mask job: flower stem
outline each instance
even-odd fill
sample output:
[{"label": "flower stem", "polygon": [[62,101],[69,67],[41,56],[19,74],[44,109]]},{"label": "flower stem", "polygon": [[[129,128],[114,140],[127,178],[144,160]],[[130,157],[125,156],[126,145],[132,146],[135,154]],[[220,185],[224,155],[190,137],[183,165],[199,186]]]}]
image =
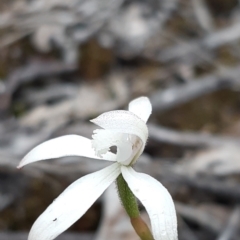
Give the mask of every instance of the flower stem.
[{"label": "flower stem", "polygon": [[140,216],[136,218],[131,218],[131,223],[136,232],[141,239],[142,240],[154,240],[154,239],[151,232],[148,227],[147,225]]},{"label": "flower stem", "polygon": [[123,177],[121,173],[116,182],[120,199],[126,211],[130,218],[131,222],[132,225],[138,235],[141,239],[142,240],[154,240],[153,236],[146,223],[141,218],[137,203],[136,198],[129,187],[127,183]]},{"label": "flower stem", "polygon": [[126,211],[130,218],[135,218],[139,217],[140,213],[139,212],[138,205],[136,199],[134,195],[128,186],[128,185],[122,175],[121,173],[117,179],[117,186],[120,199]]}]

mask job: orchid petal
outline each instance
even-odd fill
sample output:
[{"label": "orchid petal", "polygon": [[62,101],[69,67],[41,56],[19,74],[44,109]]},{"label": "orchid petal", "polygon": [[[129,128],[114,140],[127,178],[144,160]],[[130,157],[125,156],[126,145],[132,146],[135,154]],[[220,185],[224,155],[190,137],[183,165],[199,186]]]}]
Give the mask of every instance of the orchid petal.
[{"label": "orchid petal", "polygon": [[128,111],[120,110],[116,110],[118,111],[112,111],[104,113],[90,121],[101,127],[105,129],[112,130],[123,133],[132,134],[137,136],[142,140],[144,147],[148,137],[148,131],[146,123],[144,121],[134,114]]},{"label": "orchid petal", "polygon": [[101,157],[96,156],[94,149],[92,148],[92,144],[90,139],[81,136],[75,135],[67,135],[50,140],[43,143],[37,146],[33,149],[23,158],[18,167],[20,168],[27,164],[38,161],[56,158],[70,156],[80,156],[92,158],[105,160],[114,161],[116,157],[115,154],[109,152]]},{"label": "orchid petal", "polygon": [[[93,136],[92,145],[94,148],[98,156],[101,156],[102,154],[107,152],[111,146],[117,146],[117,148],[116,161],[128,165],[131,161],[133,159],[128,159],[131,157],[133,150],[131,139],[131,135],[130,137],[129,134],[117,132],[113,130],[97,129],[94,132]],[[127,160],[127,162],[124,161]]]},{"label": "orchid petal", "polygon": [[148,122],[147,121],[149,117],[152,112],[152,106],[149,99],[146,97],[140,97],[134,100],[129,103],[129,108],[128,106],[129,111],[133,113],[143,120],[144,122]]},{"label": "orchid petal", "polygon": [[132,150],[132,145],[127,142],[122,141],[121,144],[118,145],[117,150],[117,154],[116,161],[120,163],[125,165],[129,165],[132,160],[131,156],[133,151]]},{"label": "orchid petal", "polygon": [[134,194],[142,203],[146,209],[148,213],[151,223],[153,235],[155,240],[177,240],[177,222],[175,209],[173,201],[170,194],[164,186],[159,182],[150,176],[142,173],[138,173],[130,167],[121,166],[121,169],[123,177]]},{"label": "orchid petal", "polygon": [[90,207],[96,200],[117,177],[120,173],[120,168],[118,163],[114,163],[114,164],[94,173],[85,176],[79,179],[70,185],[40,216],[33,225],[29,234],[28,240],[51,240],[55,238],[64,231],[68,228],[82,216]]},{"label": "orchid petal", "polygon": [[107,152],[111,146],[113,146],[117,145],[119,140],[122,137],[123,133],[118,132],[111,130],[99,129],[97,129],[92,132],[94,133],[92,136],[93,140],[92,141],[92,145],[95,150],[96,154],[101,156],[102,154]]}]

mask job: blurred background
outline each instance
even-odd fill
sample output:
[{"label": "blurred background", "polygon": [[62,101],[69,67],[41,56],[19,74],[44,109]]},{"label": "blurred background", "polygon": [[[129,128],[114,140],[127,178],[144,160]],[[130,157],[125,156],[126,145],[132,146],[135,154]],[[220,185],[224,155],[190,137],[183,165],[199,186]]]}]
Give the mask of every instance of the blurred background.
[{"label": "blurred background", "polygon": [[[136,169],[149,174],[161,181],[168,189],[172,195],[176,205],[179,227],[179,240],[240,240],[240,63],[240,0],[235,0],[44,0],[0,0],[0,240],[27,240],[27,233],[35,220],[53,200],[73,181],[86,174],[105,167],[106,163],[78,158],[65,158],[32,164],[20,170],[16,170],[16,166],[25,154],[36,145],[51,138],[72,133],[90,137],[95,126],[88,121],[102,112],[117,109],[126,109],[128,102],[136,97],[144,95],[149,97],[153,106],[153,112],[149,121],[149,140],[143,156],[139,159]],[[88,212],[65,233],[57,239],[62,240],[73,240],[138,239],[131,226],[125,213],[117,199],[116,190],[113,186],[92,206]],[[149,222],[145,210],[141,207],[143,216]]]}]

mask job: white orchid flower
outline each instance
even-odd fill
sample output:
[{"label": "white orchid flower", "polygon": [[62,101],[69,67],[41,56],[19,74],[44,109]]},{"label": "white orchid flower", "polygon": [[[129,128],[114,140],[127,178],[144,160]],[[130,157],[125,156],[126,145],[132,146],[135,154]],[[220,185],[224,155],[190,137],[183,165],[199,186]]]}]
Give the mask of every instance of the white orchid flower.
[{"label": "white orchid flower", "polygon": [[[146,123],[151,113],[152,109],[151,103],[147,97],[141,97],[130,102],[128,111],[121,110],[106,112],[91,121],[103,129],[94,130],[93,140],[81,136],[73,135],[62,136],[45,142],[39,145],[29,152],[19,164],[19,168],[27,164],[38,161],[69,156],[82,156],[102,160],[113,161],[113,164],[99,171],[87,175],[79,179],[70,185],[40,216],[33,225],[29,234],[29,240],[52,240],[67,229],[80,218],[109,186],[121,174],[136,197],[141,201],[149,215],[152,229],[152,233],[155,240],[177,240],[177,223],[175,209],[173,201],[167,189],[159,182],[150,176],[146,174],[136,172],[132,167],[143,151],[148,137],[148,129]],[[116,154],[110,152],[110,146],[116,146],[118,150]]]}]

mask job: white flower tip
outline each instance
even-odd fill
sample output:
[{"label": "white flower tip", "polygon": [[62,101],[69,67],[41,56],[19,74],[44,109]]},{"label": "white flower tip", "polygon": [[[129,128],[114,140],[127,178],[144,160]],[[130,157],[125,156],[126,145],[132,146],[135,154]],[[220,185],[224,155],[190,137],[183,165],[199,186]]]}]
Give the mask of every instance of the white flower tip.
[{"label": "white flower tip", "polygon": [[132,100],[129,104],[136,102],[140,103],[140,102],[145,104],[146,105],[151,106],[151,103],[148,97],[144,96],[140,96],[142,97],[139,97],[135,99]]},{"label": "white flower tip", "polygon": [[98,122],[99,124],[99,119],[102,114],[97,117],[88,121],[92,122],[94,124],[99,126]]},{"label": "white flower tip", "polygon": [[24,167],[24,166],[30,163],[31,162],[26,161],[26,158],[27,154],[19,163],[17,167],[15,168],[20,169]]},{"label": "white flower tip", "polygon": [[15,168],[20,169],[24,166],[21,165],[21,163]]},{"label": "white flower tip", "polygon": [[96,120],[96,118],[89,120],[91,122],[95,124]]},{"label": "white flower tip", "polygon": [[28,155],[26,155],[20,162],[16,168],[19,169],[20,169],[26,165],[32,162],[29,162],[29,160],[27,158]]}]

